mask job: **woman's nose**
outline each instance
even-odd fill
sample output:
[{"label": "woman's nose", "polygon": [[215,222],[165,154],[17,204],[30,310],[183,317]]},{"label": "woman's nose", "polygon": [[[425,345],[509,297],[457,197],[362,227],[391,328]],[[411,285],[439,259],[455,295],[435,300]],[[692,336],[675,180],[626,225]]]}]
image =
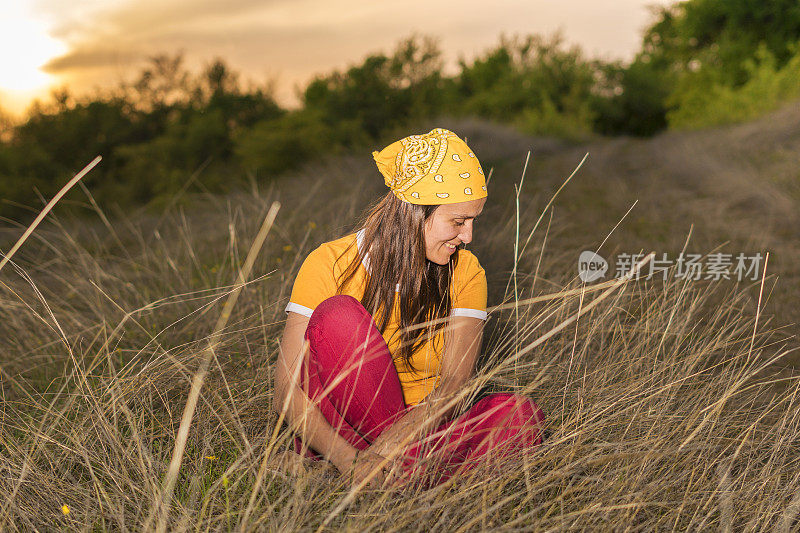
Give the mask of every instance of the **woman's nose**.
[{"label": "woman's nose", "polygon": [[462,230],[458,236],[461,242],[467,244],[471,242],[473,229],[471,220],[465,222],[464,226],[462,226]]}]

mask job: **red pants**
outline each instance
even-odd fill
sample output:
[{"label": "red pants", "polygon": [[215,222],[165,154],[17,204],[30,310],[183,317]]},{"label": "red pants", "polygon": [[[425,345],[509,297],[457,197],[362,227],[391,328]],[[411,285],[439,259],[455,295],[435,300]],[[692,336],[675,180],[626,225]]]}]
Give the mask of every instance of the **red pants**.
[{"label": "red pants", "polygon": [[[303,388],[337,432],[352,445],[363,450],[384,430],[409,409],[404,402],[399,378],[387,345],[370,315],[357,299],[347,295],[337,295],[324,300],[312,313],[305,335],[310,344],[309,359],[304,361],[301,376]],[[467,471],[491,451],[493,455],[507,455],[523,446],[534,446],[540,444],[544,414],[534,401],[525,396],[507,393],[494,393],[475,402],[469,410],[454,420],[444,422],[432,433],[405,448],[403,452],[404,476],[415,470],[431,483],[443,482],[459,469]],[[318,459],[323,456],[307,448],[305,456]],[[295,436],[295,452],[302,453],[302,441]]]}]

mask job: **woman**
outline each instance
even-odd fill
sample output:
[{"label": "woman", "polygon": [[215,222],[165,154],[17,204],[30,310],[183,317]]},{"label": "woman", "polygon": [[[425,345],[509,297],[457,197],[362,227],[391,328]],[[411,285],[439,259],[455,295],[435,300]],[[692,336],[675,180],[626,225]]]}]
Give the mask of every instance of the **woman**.
[{"label": "woman", "polygon": [[527,396],[495,393],[481,399],[453,421],[459,407],[459,393],[473,374],[480,347],[487,302],[486,275],[474,254],[458,246],[472,241],[474,220],[482,213],[487,196],[484,173],[475,155],[461,138],[439,127],[426,134],[404,138],[372,154],[390,192],[366,215],[359,231],[319,246],[309,254],[300,268],[286,310],[288,315],[276,369],[274,409],[296,425],[295,451],[314,458],[327,458],[341,473],[350,475],[354,485],[368,479],[372,487],[381,485],[390,473],[392,484],[407,478],[414,470],[430,483],[442,482],[455,472],[467,470],[488,453],[502,455],[520,447],[539,444],[544,414]]}]

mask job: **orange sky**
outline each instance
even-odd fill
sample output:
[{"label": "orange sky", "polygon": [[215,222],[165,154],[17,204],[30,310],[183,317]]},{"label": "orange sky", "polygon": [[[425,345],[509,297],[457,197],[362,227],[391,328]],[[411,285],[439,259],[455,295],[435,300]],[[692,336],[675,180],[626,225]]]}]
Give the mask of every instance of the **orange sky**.
[{"label": "orange sky", "polygon": [[436,36],[451,66],[460,57],[471,58],[497,43],[501,32],[507,35],[537,33],[549,36],[560,30],[567,43],[581,45],[589,56],[629,59],[639,47],[641,32],[650,20],[648,6],[669,4],[667,0],[617,0],[602,2],[583,0],[553,0],[435,1],[407,0],[403,2],[336,0],[70,0],[0,0],[0,100],[0,108],[18,113],[36,96],[46,95],[50,87],[65,84],[77,91],[116,84],[133,76],[147,55],[183,50],[189,66],[198,66],[220,56],[246,78],[260,83],[272,78],[277,79],[277,97],[282,104],[292,104],[295,87],[304,85],[313,74],[346,67],[372,52],[390,52],[398,41],[415,33]]}]

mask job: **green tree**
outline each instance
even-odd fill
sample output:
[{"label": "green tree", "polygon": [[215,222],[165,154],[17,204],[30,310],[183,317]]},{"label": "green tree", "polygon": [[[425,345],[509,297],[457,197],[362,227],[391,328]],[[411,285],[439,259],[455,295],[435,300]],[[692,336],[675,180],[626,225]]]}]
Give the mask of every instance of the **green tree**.
[{"label": "green tree", "polygon": [[275,101],[271,90],[257,87],[248,91],[244,91],[239,80],[239,74],[229,68],[222,59],[217,58],[208,65],[200,75],[194,85],[192,100],[196,110],[219,110],[228,129],[233,134],[244,128],[250,128],[258,122],[278,118],[285,112]]},{"label": "green tree", "polygon": [[[795,0],[689,0],[653,9],[654,20],[644,33],[641,51],[626,69],[615,65],[606,66],[602,83],[608,96],[594,101],[598,116],[596,127],[602,133],[631,133],[645,135],[657,132],[668,124],[683,127],[726,122],[737,116],[752,116],[753,110],[769,108],[754,101],[743,106],[750,111],[743,114],[737,111],[723,112],[719,103],[737,101],[741,107],[747,95],[757,94],[752,88],[738,93],[736,98],[719,99],[722,94],[728,95],[749,83],[754,73],[758,72],[763,87],[768,72],[777,72],[793,58],[793,46],[800,38],[800,4]],[[791,91],[777,90],[773,93],[788,95]],[[762,62],[765,68],[753,68]]]},{"label": "green tree", "polygon": [[236,152],[244,168],[261,176],[272,178],[277,174],[296,167],[303,162],[330,152],[336,149],[334,137],[338,133],[326,125],[320,112],[306,109],[288,113],[277,119],[263,121],[241,134],[236,143]]},{"label": "green tree", "polygon": [[776,60],[779,68],[792,58],[792,45],[800,39],[800,4],[795,0],[689,0],[658,9],[656,22],[646,30],[643,41],[642,57],[653,61],[660,67],[681,72],[695,72],[702,68],[711,68],[719,71],[720,80],[727,85],[736,86],[744,84],[749,77],[744,62],[754,57],[761,43]]},{"label": "green tree", "polygon": [[562,37],[558,35],[548,38],[530,35],[524,38],[501,38],[499,45],[469,64],[461,60],[461,73],[455,78],[454,99],[449,103],[454,113],[479,116],[501,121],[515,123],[531,133],[573,136],[591,131],[593,112],[589,104],[594,85],[596,65],[584,58],[579,47],[564,47]]},{"label": "green tree", "polygon": [[667,127],[667,100],[674,85],[670,71],[661,69],[650,61],[638,57],[625,67],[619,62],[602,65],[598,68],[598,82],[592,102],[592,106],[595,111],[594,128],[597,132],[606,135],[632,134],[638,136],[652,136]]},{"label": "green tree", "polygon": [[325,76],[318,76],[307,86],[303,94],[303,103],[308,110],[317,113],[329,128],[338,130],[342,126],[341,135],[337,135],[337,141],[344,146],[352,146],[362,141],[362,132],[370,139],[379,139],[382,133],[415,118],[428,116],[433,112],[438,112],[441,105],[441,53],[434,39],[414,36],[401,42],[392,56],[377,54],[369,56],[360,65],[354,66],[342,73],[337,71]]},{"label": "green tree", "polygon": [[146,110],[165,109],[180,104],[186,104],[191,98],[191,88],[190,73],[184,66],[184,57],[181,52],[174,55],[162,54],[151,56],[147,66],[143,69],[138,78],[131,86],[133,93],[133,100],[136,105]]},{"label": "green tree", "polygon": [[97,99],[75,102],[66,90],[56,93],[56,103],[54,108],[40,108],[31,113],[26,122],[16,127],[8,144],[10,155],[4,162],[3,173],[20,182],[19,192],[28,191],[17,196],[16,201],[27,203],[36,201],[34,186],[45,196],[50,196],[61,186],[66,178],[81,168],[97,155],[103,155],[105,160],[101,168],[87,176],[85,183],[92,186],[98,185],[111,178],[117,163],[113,153],[116,147],[123,144],[141,142],[149,136],[146,126],[127,101],[116,98]]},{"label": "green tree", "polygon": [[800,98],[800,53],[796,53],[783,67],[778,67],[778,60],[768,50],[763,43],[753,58],[745,62],[744,67],[747,74],[747,81],[742,85],[733,87],[720,82],[718,77],[713,76],[714,71],[702,70],[682,80],[668,101],[674,104],[667,116],[670,126],[683,129],[694,129],[747,121],[776,109],[784,102]]},{"label": "green tree", "polygon": [[38,204],[38,193],[48,198],[63,184],[64,180],[98,154],[104,157],[103,164],[84,179],[98,200],[106,199],[124,204],[147,202],[158,196],[167,196],[179,190],[199,167],[214,170],[203,175],[203,185],[212,190],[222,190],[236,182],[237,158],[234,151],[234,139],[260,122],[277,119],[285,113],[275,102],[268,88],[251,88],[247,91],[242,90],[238,75],[219,59],[213,61],[196,76],[184,68],[182,54],[152,56],[135,83],[98,94],[77,99],[66,89],[54,90],[50,102],[34,105],[25,122],[15,127],[0,142],[0,196],[9,204]]}]

